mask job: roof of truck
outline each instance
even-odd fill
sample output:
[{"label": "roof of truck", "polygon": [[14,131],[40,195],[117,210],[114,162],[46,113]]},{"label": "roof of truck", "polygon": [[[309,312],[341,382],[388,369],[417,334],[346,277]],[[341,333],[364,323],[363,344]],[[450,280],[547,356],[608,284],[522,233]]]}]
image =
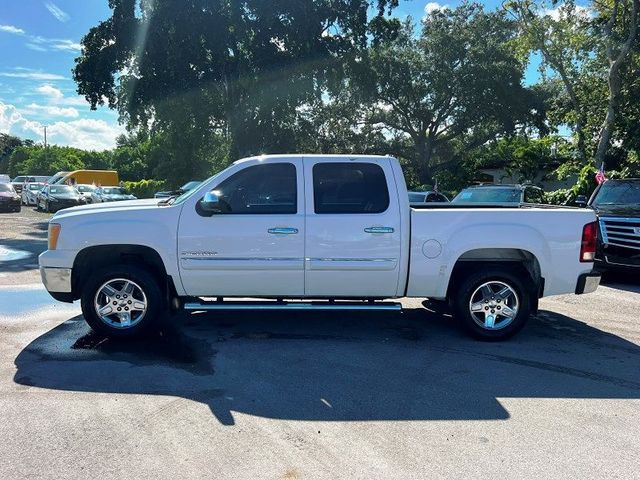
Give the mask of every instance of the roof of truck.
[{"label": "roof of truck", "polygon": [[233,164],[253,160],[259,160],[263,161],[276,160],[302,158],[300,157],[311,158],[344,159],[354,160],[363,159],[392,159],[396,157],[388,155],[355,154],[269,154],[267,155],[259,155],[242,158],[233,163]]}]

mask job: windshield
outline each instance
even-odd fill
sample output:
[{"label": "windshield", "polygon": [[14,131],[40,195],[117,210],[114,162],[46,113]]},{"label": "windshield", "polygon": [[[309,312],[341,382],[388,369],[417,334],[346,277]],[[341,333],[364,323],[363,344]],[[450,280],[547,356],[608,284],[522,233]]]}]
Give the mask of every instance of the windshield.
[{"label": "windshield", "polygon": [[613,182],[609,181],[604,183],[598,192],[592,204],[596,206],[603,205],[619,205],[640,204],[640,181],[630,182]]},{"label": "windshield", "polygon": [[40,190],[42,189],[44,185],[42,184],[31,183],[33,184],[29,184],[28,187],[29,190]]},{"label": "windshield", "polygon": [[88,192],[92,192],[97,188],[89,185],[77,185],[76,187],[78,191],[83,193]]},{"label": "windshield", "polygon": [[197,187],[202,183],[198,181],[191,181],[181,186],[183,187],[180,187],[181,190],[186,191],[193,189]]},{"label": "windshield", "polygon": [[14,192],[14,190],[12,186],[8,184],[0,184],[0,192]]},{"label": "windshield", "polygon": [[108,187],[102,189],[102,193],[108,195],[126,195],[127,193],[125,189],[120,187]]},{"label": "windshield", "polygon": [[462,190],[453,200],[453,202],[464,202],[487,203],[519,203],[521,200],[521,190],[514,188],[500,188],[483,187],[479,188],[471,188]]},{"label": "windshield", "polygon": [[52,194],[71,194],[75,193],[75,189],[73,187],[64,185],[61,185],[57,186],[51,186],[50,190],[48,191]]}]

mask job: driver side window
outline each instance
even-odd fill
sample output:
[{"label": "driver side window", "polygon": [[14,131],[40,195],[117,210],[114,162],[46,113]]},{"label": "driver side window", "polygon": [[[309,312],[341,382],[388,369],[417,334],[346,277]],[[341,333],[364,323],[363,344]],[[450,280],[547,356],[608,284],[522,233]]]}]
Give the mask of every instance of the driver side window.
[{"label": "driver side window", "polygon": [[222,214],[297,214],[297,189],[296,166],[290,163],[273,163],[250,166],[240,171],[225,180],[212,191],[218,196]]}]

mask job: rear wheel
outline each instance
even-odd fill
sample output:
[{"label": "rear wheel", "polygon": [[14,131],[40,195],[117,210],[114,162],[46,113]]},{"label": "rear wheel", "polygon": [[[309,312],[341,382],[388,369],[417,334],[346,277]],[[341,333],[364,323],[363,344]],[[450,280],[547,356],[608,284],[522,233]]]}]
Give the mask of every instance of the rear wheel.
[{"label": "rear wheel", "polygon": [[477,338],[485,340],[503,340],[512,336],[524,327],[530,315],[531,307],[531,288],[522,281],[522,275],[517,275],[512,269],[500,268],[496,267],[470,274],[458,283],[453,293],[453,302],[455,317],[470,334]]},{"label": "rear wheel", "polygon": [[120,338],[137,336],[157,325],[166,313],[166,300],[157,281],[147,270],[129,265],[115,265],[104,268],[93,274],[84,286],[81,297],[81,306],[84,317],[91,328],[107,336]]}]

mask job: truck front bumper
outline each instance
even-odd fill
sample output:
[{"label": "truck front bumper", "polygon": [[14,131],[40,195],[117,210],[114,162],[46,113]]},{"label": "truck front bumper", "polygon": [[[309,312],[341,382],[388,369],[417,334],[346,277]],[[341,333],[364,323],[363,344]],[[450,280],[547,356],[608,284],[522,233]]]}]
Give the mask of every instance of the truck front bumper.
[{"label": "truck front bumper", "polygon": [[42,281],[46,289],[50,292],[56,292],[69,293],[72,291],[71,286],[71,274],[72,270],[69,268],[47,267],[40,267],[40,270]]},{"label": "truck front bumper", "polygon": [[73,252],[61,250],[48,250],[39,255],[39,262],[41,278],[45,287],[52,297],[59,301],[68,302],[73,302],[72,279],[72,268],[69,267],[73,264]]},{"label": "truck front bumper", "polygon": [[575,294],[582,294],[591,293],[596,290],[600,283],[601,277],[601,273],[593,271],[581,274],[578,278],[576,287]]}]

